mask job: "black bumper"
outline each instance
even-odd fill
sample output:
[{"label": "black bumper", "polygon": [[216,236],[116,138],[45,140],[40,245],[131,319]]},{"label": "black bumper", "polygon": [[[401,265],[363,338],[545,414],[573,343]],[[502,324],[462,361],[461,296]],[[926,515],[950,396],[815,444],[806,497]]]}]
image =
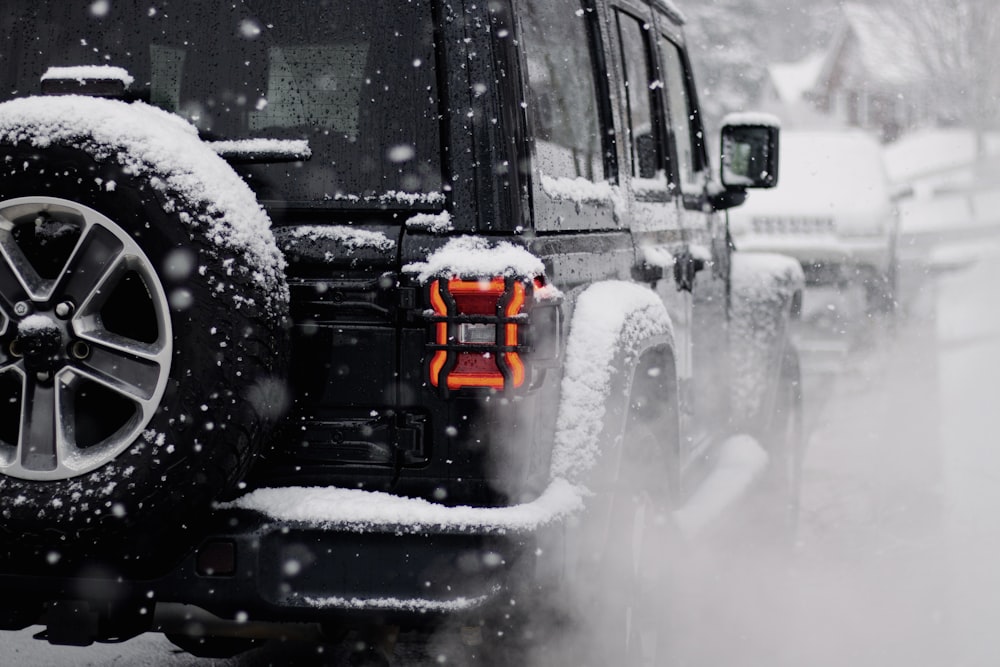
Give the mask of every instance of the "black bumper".
[{"label": "black bumper", "polygon": [[36,609],[54,601],[83,600],[96,609],[118,605],[152,613],[150,602],[194,605],[226,620],[275,622],[325,622],[347,617],[359,621],[376,618],[410,624],[448,614],[477,611],[499,598],[513,581],[523,582],[532,575],[536,535],[523,533],[502,535],[468,532],[416,532],[400,530],[358,531],[322,528],[270,521],[255,512],[229,510],[214,518],[213,528],[196,547],[161,575],[149,578],[123,576],[109,563],[88,563],[59,574],[47,575],[44,571],[0,573],[0,595],[8,611]]}]

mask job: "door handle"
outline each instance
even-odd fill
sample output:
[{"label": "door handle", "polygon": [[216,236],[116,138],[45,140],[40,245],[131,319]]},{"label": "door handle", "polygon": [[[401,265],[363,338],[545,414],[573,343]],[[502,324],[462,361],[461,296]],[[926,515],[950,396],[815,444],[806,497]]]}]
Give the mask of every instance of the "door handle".
[{"label": "door handle", "polygon": [[700,271],[704,269],[705,263],[703,259],[697,258],[693,255],[688,248],[685,248],[674,256],[674,264],[673,269],[675,282],[677,286],[678,291],[692,292],[696,274]]}]

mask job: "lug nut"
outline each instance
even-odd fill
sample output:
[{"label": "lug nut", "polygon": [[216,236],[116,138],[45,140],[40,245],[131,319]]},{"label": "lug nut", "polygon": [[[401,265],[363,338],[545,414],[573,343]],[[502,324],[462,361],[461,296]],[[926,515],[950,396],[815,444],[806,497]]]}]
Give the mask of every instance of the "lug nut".
[{"label": "lug nut", "polygon": [[91,350],[89,344],[84,341],[75,341],[70,347],[70,353],[75,359],[82,360],[89,357]]},{"label": "lug nut", "polygon": [[55,314],[62,319],[68,319],[74,312],[75,308],[72,302],[68,301],[64,301],[56,305],[55,310]]},{"label": "lug nut", "polygon": [[19,340],[15,339],[10,342],[9,347],[9,351],[10,355],[16,358],[19,358],[23,356],[23,352],[21,348],[21,344]]},{"label": "lug nut", "polygon": [[22,301],[16,303],[13,308],[15,315],[19,316],[23,316],[27,315],[30,311],[30,305],[26,301]]}]

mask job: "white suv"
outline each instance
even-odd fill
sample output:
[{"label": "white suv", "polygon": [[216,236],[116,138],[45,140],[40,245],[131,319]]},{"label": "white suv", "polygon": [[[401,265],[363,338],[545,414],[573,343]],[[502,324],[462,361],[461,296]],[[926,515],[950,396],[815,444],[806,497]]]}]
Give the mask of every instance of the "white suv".
[{"label": "white suv", "polygon": [[730,228],[735,244],[740,250],[783,253],[800,261],[809,284],[841,284],[862,281],[871,310],[890,311],[894,306],[896,251],[898,218],[879,143],[864,131],[784,131],[781,138],[780,155],[782,173],[780,185],[772,190],[755,191],[742,207],[730,210]]}]

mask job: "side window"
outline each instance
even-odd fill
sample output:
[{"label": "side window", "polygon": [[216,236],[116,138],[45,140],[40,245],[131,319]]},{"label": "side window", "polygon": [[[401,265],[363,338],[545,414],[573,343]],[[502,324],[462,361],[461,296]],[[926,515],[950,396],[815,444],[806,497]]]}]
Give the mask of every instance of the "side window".
[{"label": "side window", "polygon": [[623,96],[627,104],[628,124],[626,136],[630,154],[632,176],[649,179],[655,178],[660,167],[654,124],[651,89],[655,80],[649,57],[649,24],[620,12],[617,17],[624,73]]},{"label": "side window", "polygon": [[679,184],[682,192],[698,192],[700,188],[696,170],[697,166],[695,151],[696,145],[693,141],[691,106],[687,88],[682,57],[678,47],[666,38],[661,37],[660,42],[668,109],[669,124],[676,150]]},{"label": "side window", "polygon": [[605,179],[603,154],[592,58],[586,21],[590,20],[588,14],[582,10],[579,0],[524,0],[520,14],[521,36],[526,54],[529,92],[529,112],[534,129],[537,158],[541,172],[552,176],[573,178],[580,177],[597,182]]}]

